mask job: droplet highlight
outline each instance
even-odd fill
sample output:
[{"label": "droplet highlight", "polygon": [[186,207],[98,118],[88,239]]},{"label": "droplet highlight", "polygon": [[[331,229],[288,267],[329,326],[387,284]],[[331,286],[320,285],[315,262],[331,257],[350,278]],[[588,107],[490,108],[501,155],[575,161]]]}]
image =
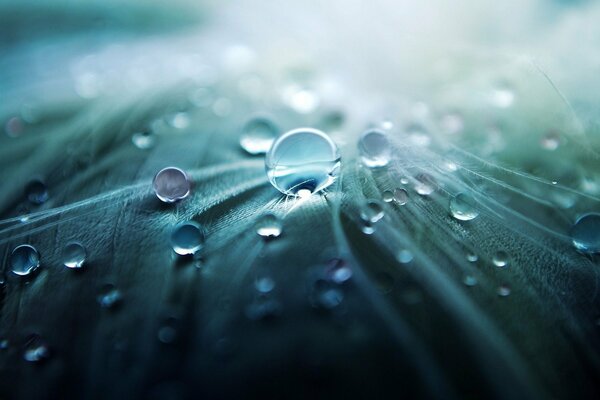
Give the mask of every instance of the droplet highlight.
[{"label": "droplet highlight", "polygon": [[249,121],[243,126],[240,138],[240,146],[248,153],[252,155],[264,154],[268,152],[276,138],[279,132],[279,131],[275,124],[265,117],[257,117]]},{"label": "droplet highlight", "polygon": [[280,218],[273,214],[269,213],[264,215],[259,218],[256,224],[256,231],[258,235],[266,239],[272,239],[276,238],[280,236],[282,232],[282,223]]},{"label": "droplet highlight", "polygon": [[455,196],[451,198],[449,207],[451,215],[456,219],[462,221],[469,221],[475,219],[479,215],[479,211],[473,198],[467,194],[463,193],[460,193]]},{"label": "droplet highlight", "polygon": [[358,146],[361,159],[364,165],[371,168],[377,168],[386,166],[390,162],[392,154],[391,151],[391,144],[387,135],[384,131],[376,129],[371,129],[362,134],[359,140]]},{"label": "droplet highlight", "polygon": [[67,267],[73,269],[77,269],[82,268],[85,262],[87,254],[86,250],[84,246],[77,242],[72,242],[67,244],[63,250],[62,256],[63,258],[63,264]]},{"label": "droplet highlight", "polygon": [[192,255],[199,251],[202,248],[204,240],[204,234],[202,229],[199,224],[193,221],[185,222],[178,225],[174,228],[171,234],[171,246],[176,253],[180,255]]},{"label": "droplet highlight", "polygon": [[187,174],[181,169],[174,167],[168,167],[159,171],[153,179],[153,188],[156,195],[160,200],[166,203],[172,203],[185,198],[190,194],[191,184]]},{"label": "droplet highlight", "polygon": [[25,276],[29,275],[37,269],[40,265],[40,257],[38,252],[33,246],[26,244],[15,247],[11,254],[9,262],[11,270],[14,274],[21,276]]}]

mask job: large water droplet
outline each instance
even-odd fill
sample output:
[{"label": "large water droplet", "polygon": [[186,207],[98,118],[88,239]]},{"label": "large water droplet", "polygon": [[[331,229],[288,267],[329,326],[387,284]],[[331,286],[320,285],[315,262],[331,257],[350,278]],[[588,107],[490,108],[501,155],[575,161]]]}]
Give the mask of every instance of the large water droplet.
[{"label": "large water droplet", "polygon": [[391,145],[387,134],[383,131],[376,129],[372,129],[363,133],[359,140],[358,147],[362,162],[368,167],[373,168],[386,166],[390,162],[391,156]]},{"label": "large water droplet", "polygon": [[387,190],[383,192],[382,197],[383,201],[388,202],[388,203],[393,201],[394,199],[394,194],[392,191],[388,190]]},{"label": "large water droplet", "polygon": [[154,146],[155,140],[154,136],[150,130],[145,130],[143,131],[134,133],[132,136],[132,142],[137,148],[145,150],[150,148]]},{"label": "large water droplet", "polygon": [[173,229],[171,236],[171,244],[174,251],[180,255],[192,255],[201,249],[204,241],[204,234],[199,224],[193,221],[185,222],[178,225]]},{"label": "large water droplet", "polygon": [[76,242],[68,243],[63,250],[63,263],[66,267],[71,268],[81,268],[85,261],[87,253],[85,248],[81,244]]},{"label": "large water droplet", "polygon": [[361,208],[360,215],[361,219],[366,223],[372,224],[377,222],[382,219],[385,215],[383,205],[377,200],[370,200]]},{"label": "large water droplet", "polygon": [[493,257],[492,261],[494,265],[500,268],[504,268],[508,267],[509,261],[509,255],[504,251],[500,250],[495,253]]},{"label": "large water droplet", "polygon": [[189,195],[191,185],[186,173],[181,169],[174,167],[168,167],[159,171],[154,178],[153,183],[153,188],[156,195],[162,202],[171,203],[183,199]]},{"label": "large water droplet", "polygon": [[23,354],[23,357],[26,361],[34,363],[38,363],[43,361],[50,356],[50,352],[48,347],[44,341],[37,335],[33,335],[28,338]]},{"label": "large water droplet", "polygon": [[42,181],[38,179],[32,179],[27,185],[25,189],[25,193],[28,200],[33,204],[38,205],[42,204],[47,201],[49,197],[47,188],[46,184]]},{"label": "large water droplet", "polygon": [[600,253],[600,213],[588,213],[579,218],[571,229],[571,234],[572,242],[576,249],[584,253]]},{"label": "large water droplet", "polygon": [[469,221],[475,219],[479,214],[476,204],[472,197],[464,193],[460,193],[455,196],[451,198],[449,207],[451,215],[456,219],[462,221]]},{"label": "large water droplet", "polygon": [[540,143],[541,147],[546,150],[553,151],[557,149],[560,145],[560,136],[555,132],[550,132],[541,138]]},{"label": "large water droplet", "polygon": [[340,156],[336,145],[326,134],[319,130],[308,128],[301,128],[287,132],[275,140],[265,159],[265,164],[268,177],[273,186],[284,194],[297,196],[300,190],[309,190],[314,193],[326,188],[336,181],[340,165]]},{"label": "large water droplet", "polygon": [[16,247],[12,252],[10,258],[10,266],[13,273],[20,276],[27,276],[37,269],[40,265],[40,259],[39,254],[36,249],[32,246],[25,244]]},{"label": "large water droplet", "polygon": [[397,204],[401,205],[405,205],[408,201],[409,197],[408,193],[405,189],[401,188],[399,188],[394,190],[393,194],[394,200]]},{"label": "large water droplet", "polygon": [[266,239],[273,239],[281,235],[282,229],[282,223],[279,217],[271,213],[267,213],[259,218],[256,224],[256,231],[258,235]]},{"label": "large water droplet", "polygon": [[242,133],[240,137],[240,144],[243,149],[250,154],[254,155],[266,153],[271,147],[280,130],[266,117],[257,117],[247,122],[242,129]]},{"label": "large water droplet", "polygon": [[467,286],[471,287],[476,285],[478,282],[476,278],[474,276],[470,275],[465,275],[463,279],[463,283]]},{"label": "large water droplet", "polygon": [[510,287],[506,284],[502,284],[497,288],[497,292],[498,296],[502,297],[506,297],[510,295],[511,291]]}]

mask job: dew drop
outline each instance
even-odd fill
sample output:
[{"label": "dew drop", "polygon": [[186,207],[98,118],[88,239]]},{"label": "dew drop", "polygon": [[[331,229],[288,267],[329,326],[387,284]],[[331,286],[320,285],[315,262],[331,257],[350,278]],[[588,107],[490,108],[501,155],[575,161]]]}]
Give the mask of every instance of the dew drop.
[{"label": "dew drop", "polygon": [[38,179],[32,179],[27,185],[25,189],[25,193],[27,198],[32,204],[39,205],[45,203],[49,197],[47,188],[46,184],[42,181]]},{"label": "dew drop", "polygon": [[551,151],[557,150],[560,145],[560,137],[557,133],[553,132],[550,132],[541,138],[540,143],[541,147],[546,150]]},{"label": "dew drop", "polygon": [[406,178],[404,177],[400,179],[400,183],[403,185],[407,185],[409,182],[410,181]]},{"label": "dew drop", "polygon": [[463,282],[466,286],[471,287],[477,285],[477,280],[474,276],[470,275],[466,275],[463,279]]},{"label": "dew drop", "polygon": [[509,262],[509,258],[508,254],[504,251],[500,250],[495,253],[493,257],[492,261],[495,266],[499,268],[504,268],[508,267]]},{"label": "dew drop", "polygon": [[392,191],[388,190],[387,190],[383,192],[382,197],[383,201],[388,202],[388,203],[393,201],[394,199],[394,194]]},{"label": "dew drop", "polygon": [[176,253],[180,255],[192,255],[201,249],[204,241],[204,234],[199,224],[193,221],[189,221],[177,225],[173,230],[171,234],[171,246]]},{"label": "dew drop", "polygon": [[462,221],[469,221],[475,219],[479,214],[479,212],[472,197],[464,193],[460,193],[455,196],[451,198],[449,207],[451,215],[456,219]]},{"label": "dew drop", "polygon": [[432,177],[426,174],[420,174],[414,178],[416,179],[414,188],[417,193],[422,196],[429,196],[434,192],[436,187],[436,183]]},{"label": "dew drop", "polygon": [[408,193],[405,189],[401,188],[398,188],[394,190],[393,195],[394,200],[397,204],[401,205],[405,205],[408,201],[409,197]]},{"label": "dew drop", "polygon": [[313,306],[325,309],[333,309],[339,306],[343,300],[343,293],[341,289],[324,280],[320,279],[314,282],[311,297],[311,302]]},{"label": "dew drop", "polygon": [[190,192],[191,184],[186,173],[181,169],[174,167],[168,167],[159,171],[153,179],[153,188],[156,195],[160,200],[166,203],[171,203],[186,198]]},{"label": "dew drop", "polygon": [[268,213],[261,216],[258,220],[256,224],[256,231],[258,235],[266,239],[272,239],[276,238],[280,236],[282,232],[282,223],[279,217],[270,213]]},{"label": "dew drop", "polygon": [[473,263],[474,262],[478,261],[478,255],[473,253],[467,253],[466,257],[468,261]]},{"label": "dew drop", "polygon": [[177,129],[183,129],[187,128],[190,124],[190,116],[185,112],[180,112],[173,114],[169,119],[169,124],[173,127]]},{"label": "dew drop", "polygon": [[84,246],[77,242],[73,242],[68,244],[67,244],[63,250],[63,263],[66,267],[76,269],[82,267],[86,259],[87,254]]},{"label": "dew drop", "polygon": [[406,264],[410,263],[413,259],[413,253],[406,249],[403,249],[399,251],[397,255],[397,259],[400,263],[405,264]]},{"label": "dew drop", "polygon": [[391,145],[388,137],[386,133],[377,129],[371,129],[362,134],[359,140],[358,147],[362,162],[368,167],[373,168],[384,167],[390,162],[391,156]]},{"label": "dew drop", "polygon": [[502,284],[497,288],[497,292],[498,296],[502,297],[506,297],[510,295],[511,291],[510,287],[506,284]]},{"label": "dew drop", "polygon": [[350,280],[353,274],[352,270],[346,262],[345,260],[339,258],[335,258],[330,260],[327,267],[326,274],[331,281],[337,284],[341,284]]},{"label": "dew drop", "polygon": [[48,347],[44,341],[37,335],[31,335],[27,341],[23,354],[24,360],[30,362],[35,363],[39,363],[50,357],[50,352]]},{"label": "dew drop", "polygon": [[122,296],[119,290],[115,288],[113,284],[107,284],[102,287],[97,298],[98,302],[102,308],[111,309],[116,307],[120,304],[122,300]]},{"label": "dew drop", "polygon": [[571,236],[573,245],[578,251],[589,254],[594,253],[600,253],[600,213],[589,213],[580,217],[573,226],[571,230]]},{"label": "dew drop", "polygon": [[384,211],[383,206],[378,200],[369,200],[362,208],[360,212],[360,217],[364,222],[369,224],[373,224],[381,220],[385,215]]},{"label": "dew drop", "polygon": [[144,130],[146,131],[137,132],[133,134],[131,139],[133,144],[138,148],[143,150],[152,148],[155,142],[155,138],[153,134],[148,130]]},{"label": "dew drop", "polygon": [[312,128],[300,128],[288,132],[277,138],[268,152],[265,159],[266,172],[272,185],[281,192],[287,195],[297,196],[301,190],[308,190],[313,194],[326,188],[336,181],[340,166],[340,157],[338,149],[334,142],[323,132]]},{"label": "dew drop", "polygon": [[10,258],[10,266],[13,273],[20,276],[28,276],[40,266],[40,259],[39,254],[33,246],[26,244],[16,247],[12,252]]},{"label": "dew drop", "polygon": [[240,146],[248,153],[254,155],[267,153],[277,136],[279,131],[275,124],[265,117],[257,117],[249,121],[243,126],[240,138]]},{"label": "dew drop", "polygon": [[273,279],[269,277],[260,277],[255,280],[254,285],[257,291],[261,293],[268,293],[272,291],[275,287],[275,283]]}]

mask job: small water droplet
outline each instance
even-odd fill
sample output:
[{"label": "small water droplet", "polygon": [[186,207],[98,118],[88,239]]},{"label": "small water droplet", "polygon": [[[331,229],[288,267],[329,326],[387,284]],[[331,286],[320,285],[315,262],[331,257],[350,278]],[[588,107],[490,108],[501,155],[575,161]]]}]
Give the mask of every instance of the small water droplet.
[{"label": "small water droplet", "polygon": [[282,232],[282,223],[279,217],[270,213],[268,213],[261,216],[258,220],[256,224],[256,231],[258,235],[266,239],[272,239],[276,238],[280,236]]},{"label": "small water droplet", "polygon": [[47,188],[46,184],[42,181],[38,179],[34,179],[29,182],[25,188],[25,193],[27,198],[32,204],[39,205],[45,203],[49,197]]},{"label": "small water droplet", "polygon": [[255,280],[254,285],[257,291],[261,293],[268,293],[272,291],[275,287],[275,283],[273,279],[269,277],[260,277]]},{"label": "small water droplet", "polygon": [[273,186],[281,192],[287,195],[297,196],[300,190],[308,190],[312,193],[318,192],[328,187],[336,181],[340,165],[340,157],[337,146],[326,134],[321,131],[310,128],[300,128],[288,132],[277,138],[268,152],[265,159],[265,164],[268,177]]},{"label": "small water droplet", "polygon": [[122,296],[119,290],[115,288],[113,284],[107,284],[102,287],[97,298],[98,302],[102,308],[110,309],[114,308],[120,304],[122,300]]},{"label": "small water droplet", "polygon": [[153,147],[155,142],[155,138],[150,130],[145,130],[143,131],[134,133],[132,136],[132,143],[138,148],[143,150],[148,149]]},{"label": "small water droplet", "polygon": [[497,288],[497,292],[498,296],[502,297],[506,297],[510,295],[511,291],[510,287],[506,284],[502,284]]},{"label": "small water droplet", "polygon": [[467,253],[466,257],[469,262],[474,262],[478,261],[478,255],[473,253]]},{"label": "small water droplet", "polygon": [[383,201],[388,202],[392,202],[394,199],[394,194],[392,191],[388,190],[387,190],[383,192],[382,197]]},{"label": "small water droplet", "polygon": [[242,133],[240,137],[240,146],[248,153],[254,155],[267,153],[275,140],[279,132],[279,130],[269,118],[265,117],[256,117],[247,122],[242,129]]},{"label": "small water droplet", "polygon": [[10,344],[8,340],[9,339],[0,339],[0,350],[6,350],[8,349]]},{"label": "small water droplet", "polygon": [[434,179],[430,176],[426,174],[420,174],[415,177],[416,180],[414,188],[417,193],[422,196],[429,196],[434,192],[436,187],[436,183]]},{"label": "small water droplet", "polygon": [[339,306],[343,300],[343,293],[341,289],[324,280],[320,279],[314,282],[311,297],[311,302],[313,306],[325,309],[333,309]]},{"label": "small water droplet", "polygon": [[471,287],[477,285],[478,281],[477,280],[474,276],[470,275],[466,275],[463,279],[463,283],[467,286]]},{"label": "small water droplet", "polygon": [[48,347],[46,343],[37,335],[31,335],[28,339],[24,349],[23,356],[24,360],[34,363],[39,363],[50,357],[50,352]]},{"label": "small water droplet", "polygon": [[449,207],[451,215],[456,219],[462,221],[469,221],[475,219],[479,214],[476,204],[472,197],[464,193],[460,193],[455,196],[451,198]]},{"label": "small water droplet", "polygon": [[391,145],[387,134],[383,131],[376,129],[371,129],[362,134],[359,140],[358,146],[362,162],[368,167],[373,168],[384,167],[390,162],[391,156]]},{"label": "small water droplet", "polygon": [[406,264],[410,263],[413,259],[413,253],[406,249],[402,249],[398,252],[397,256],[397,260],[401,263]]},{"label": "small water droplet", "polygon": [[168,123],[173,127],[177,129],[183,129],[187,128],[190,124],[190,116],[185,112],[179,112],[170,116]]},{"label": "small water droplet", "polygon": [[361,231],[365,234],[370,235],[374,233],[375,231],[375,226],[374,226],[369,223],[363,223],[361,227]]},{"label": "small water droplet", "polygon": [[573,245],[578,251],[591,254],[594,253],[600,253],[600,213],[588,213],[577,219],[571,230],[571,236]]},{"label": "small water droplet", "polygon": [[171,234],[171,245],[174,251],[180,255],[193,255],[201,249],[204,241],[204,234],[200,225],[193,221],[189,221],[177,225],[173,230]]},{"label": "small water droplet", "polygon": [[409,198],[408,192],[405,189],[401,188],[396,188],[393,193],[393,197],[395,202],[400,205],[404,205],[408,202]]},{"label": "small water droplet", "polygon": [[81,268],[85,262],[87,254],[84,246],[77,242],[73,242],[68,244],[67,244],[63,250],[63,263],[66,267],[71,268]]},{"label": "small water droplet", "polygon": [[509,258],[508,254],[504,251],[500,250],[495,253],[493,257],[492,261],[494,265],[500,268],[504,268],[508,267],[509,262]]},{"label": "small water droplet", "polygon": [[159,171],[153,179],[153,189],[157,197],[162,201],[166,203],[171,203],[186,198],[190,193],[191,184],[186,173],[181,169],[174,167],[168,167]]},{"label": "small water droplet", "polygon": [[10,266],[13,273],[20,276],[28,276],[40,266],[40,259],[39,254],[33,246],[26,244],[16,247],[12,252],[10,258]]},{"label": "small water droplet", "polygon": [[360,216],[362,220],[366,223],[373,224],[381,220],[385,215],[383,205],[377,200],[369,200],[362,208],[360,212]]},{"label": "small water droplet", "polygon": [[337,284],[341,284],[350,280],[353,274],[351,269],[345,260],[338,258],[334,258],[328,262],[328,265],[326,271],[326,276],[333,282]]},{"label": "small water droplet", "polygon": [[555,132],[549,132],[541,138],[540,143],[541,147],[546,150],[551,151],[557,150],[560,145],[560,136]]}]

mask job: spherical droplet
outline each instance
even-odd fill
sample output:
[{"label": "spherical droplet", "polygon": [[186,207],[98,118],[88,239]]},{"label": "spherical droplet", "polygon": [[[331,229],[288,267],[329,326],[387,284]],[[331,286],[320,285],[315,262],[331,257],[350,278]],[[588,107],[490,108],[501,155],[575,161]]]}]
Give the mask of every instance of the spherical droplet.
[{"label": "spherical droplet", "polygon": [[467,286],[471,287],[476,285],[477,284],[477,280],[474,276],[470,275],[466,275],[463,279],[463,283]]},{"label": "spherical droplet", "polygon": [[462,221],[469,221],[475,219],[479,214],[476,204],[472,197],[464,193],[460,193],[455,196],[451,198],[449,206],[451,215],[456,219]]},{"label": "spherical droplet", "polygon": [[86,250],[83,245],[77,242],[74,242],[67,244],[63,250],[63,263],[66,267],[71,268],[81,268],[85,261],[87,255]]},{"label": "spherical droplet", "polygon": [[383,192],[382,197],[383,201],[388,202],[388,203],[393,201],[394,199],[394,194],[392,191],[388,190],[387,190]]},{"label": "spherical droplet", "polygon": [[385,215],[384,211],[383,206],[378,200],[369,200],[361,209],[360,216],[362,220],[366,223],[372,224],[377,222],[381,220]]},{"label": "spherical droplet", "polygon": [[300,128],[288,132],[277,138],[268,152],[265,159],[266,172],[270,181],[274,187],[284,194],[296,196],[300,190],[310,190],[311,193],[315,193],[326,188],[336,181],[340,165],[340,156],[336,145],[326,134],[319,130],[308,128]]},{"label": "spherical droplet", "polygon": [[27,185],[25,189],[25,193],[28,200],[33,204],[38,205],[42,204],[47,201],[49,197],[47,188],[46,184],[42,181],[38,179],[32,179]]},{"label": "spherical droplet", "polygon": [[269,277],[261,277],[256,279],[254,285],[257,291],[261,293],[268,293],[272,291],[275,287],[275,283],[274,280]]},{"label": "spherical droplet", "polygon": [[273,214],[269,213],[260,216],[256,224],[256,231],[258,235],[266,239],[273,239],[281,235],[282,229],[282,224],[280,218]]},{"label": "spherical droplet", "polygon": [[402,249],[398,252],[397,256],[397,260],[401,263],[406,264],[410,263],[413,259],[413,253],[406,249]]},{"label": "spherical droplet", "polygon": [[508,254],[504,251],[500,250],[495,253],[493,257],[492,261],[494,265],[500,268],[504,268],[508,267],[509,262],[509,258]]},{"label": "spherical droplet", "polygon": [[28,340],[25,346],[23,354],[23,359],[29,362],[36,363],[41,362],[46,359],[50,356],[50,352],[48,347],[44,341],[37,335],[32,335]]},{"label": "spherical droplet", "polygon": [[359,140],[358,147],[362,162],[368,167],[372,168],[383,167],[389,163],[391,159],[391,145],[387,134],[383,131],[376,129],[372,129],[363,133]]},{"label": "spherical droplet", "polygon": [[542,137],[540,141],[540,144],[542,148],[549,151],[553,151],[557,149],[560,145],[560,136],[555,132],[549,132],[549,133]]},{"label": "spherical droplet", "polygon": [[398,188],[394,190],[393,194],[394,200],[397,204],[401,205],[405,205],[408,201],[409,197],[408,193],[405,189],[401,188]]},{"label": "spherical droplet", "polygon": [[155,138],[151,131],[147,130],[142,131],[134,133],[132,136],[132,142],[137,148],[145,150],[153,147],[155,142]]},{"label": "spherical droplet", "polygon": [[474,253],[467,253],[466,257],[469,262],[476,262],[478,259],[478,255]]},{"label": "spherical droplet", "polygon": [[341,284],[350,280],[353,274],[352,270],[349,266],[345,260],[338,258],[334,258],[328,262],[328,265],[326,271],[326,276],[333,282],[337,284]]},{"label": "spherical droplet", "polygon": [[25,244],[16,247],[12,252],[9,260],[11,269],[14,274],[21,276],[27,276],[37,269],[40,265],[40,259],[39,254],[33,246]]},{"label": "spherical droplet", "polygon": [[267,153],[278,135],[279,131],[275,124],[266,117],[257,117],[247,122],[242,129],[242,133],[240,137],[240,146],[248,153],[254,155]]},{"label": "spherical droplet", "polygon": [[584,253],[600,253],[600,213],[589,213],[580,217],[573,226],[571,230],[571,234],[572,242],[576,249]]},{"label": "spherical droplet", "polygon": [[422,196],[428,196],[432,194],[435,190],[436,184],[435,180],[430,176],[426,174],[420,174],[415,177],[416,180],[414,188],[417,193]]},{"label": "spherical droplet", "polygon": [[159,171],[154,178],[153,183],[153,188],[156,195],[160,200],[166,203],[171,203],[185,198],[189,195],[191,184],[186,173],[181,169],[174,167],[168,167]]},{"label": "spherical droplet", "polygon": [[510,295],[511,291],[510,287],[506,284],[502,284],[497,288],[497,292],[498,296],[502,297],[506,297]]},{"label": "spherical droplet", "polygon": [[174,251],[180,255],[192,255],[201,249],[204,241],[204,234],[202,229],[199,224],[193,221],[185,222],[178,225],[173,229],[171,236],[171,245]]}]

